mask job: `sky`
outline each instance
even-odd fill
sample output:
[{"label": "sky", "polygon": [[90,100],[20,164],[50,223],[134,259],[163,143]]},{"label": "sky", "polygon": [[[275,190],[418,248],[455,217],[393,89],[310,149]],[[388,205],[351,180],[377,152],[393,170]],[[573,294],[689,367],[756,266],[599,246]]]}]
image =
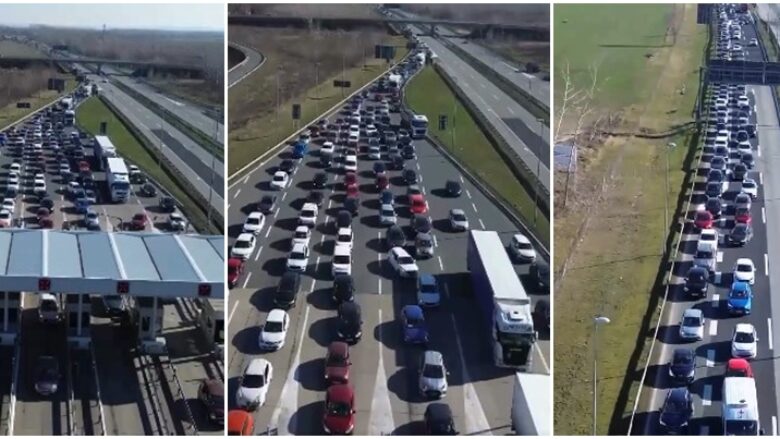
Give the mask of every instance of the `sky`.
[{"label": "sky", "polygon": [[107,29],[128,29],[195,30],[223,31],[225,21],[225,4],[83,4],[61,4],[0,4],[0,25],[21,26],[36,24],[71,27],[101,28],[105,24]]}]

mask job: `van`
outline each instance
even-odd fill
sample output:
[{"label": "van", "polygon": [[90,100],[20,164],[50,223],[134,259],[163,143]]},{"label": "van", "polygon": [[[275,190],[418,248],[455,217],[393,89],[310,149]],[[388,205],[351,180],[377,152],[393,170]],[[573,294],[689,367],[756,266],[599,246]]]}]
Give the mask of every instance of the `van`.
[{"label": "van", "polygon": [[63,315],[59,300],[55,295],[48,293],[44,293],[40,295],[39,302],[39,318],[40,322],[49,324],[60,323],[63,319]]},{"label": "van", "polygon": [[756,388],[754,379],[746,377],[726,377],[723,382],[723,388],[722,395],[723,399],[722,410],[723,435],[750,435],[754,436],[762,434],[759,417]]}]

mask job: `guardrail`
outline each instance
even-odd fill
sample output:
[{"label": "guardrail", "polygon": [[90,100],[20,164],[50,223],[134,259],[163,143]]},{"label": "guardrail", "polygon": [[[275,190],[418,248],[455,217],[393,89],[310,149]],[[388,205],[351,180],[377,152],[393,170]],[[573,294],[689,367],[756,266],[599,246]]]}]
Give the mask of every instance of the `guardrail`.
[{"label": "guardrail", "polygon": [[494,70],[482,61],[472,55],[447,38],[436,38],[459,57],[485,77],[527,110],[536,118],[540,118],[544,120],[546,125],[550,126],[550,111],[549,106],[541,102],[526,91],[514,84],[505,77]]},{"label": "guardrail", "polygon": [[[763,22],[758,15],[752,12],[753,16],[753,25],[757,37],[758,45],[762,54],[762,58],[765,62],[769,62],[769,56],[758,29],[759,21]],[[777,50],[778,54],[780,54],[780,45],[777,40],[775,35],[768,23],[764,22],[770,42],[772,43]],[[780,118],[780,98],[778,95],[778,88],[775,86],[770,86],[772,93],[776,113]]]},{"label": "guardrail", "polygon": [[205,133],[182,119],[167,109],[135,90],[118,80],[112,82],[112,84],[156,114],[169,124],[193,140],[202,147],[209,153],[223,160],[224,158],[224,150],[221,144]]},{"label": "guardrail", "polygon": [[102,399],[100,387],[99,382],[99,377],[93,344],[91,342],[89,346],[90,356],[90,360],[92,368],[94,374],[95,384],[95,389],[97,400],[99,407],[98,418],[99,416],[98,423],[102,429],[102,434],[103,436],[107,435],[107,430],[105,422],[105,417],[102,404]]},{"label": "guardrail", "polygon": [[157,435],[171,435],[168,430],[167,423],[163,417],[162,405],[155,390],[158,386],[159,378],[158,376],[158,382],[154,382],[152,378],[152,374],[150,370],[152,365],[151,361],[147,362],[147,356],[139,347],[137,357],[140,371],[146,386],[146,392],[149,398],[152,413],[149,413],[153,418],[158,428]]},{"label": "guardrail", "polygon": [[180,207],[189,220],[193,227],[201,233],[208,232],[222,233],[224,220],[221,214],[212,208],[212,222],[210,225],[206,219],[200,216],[205,216],[209,208],[209,202],[170,161],[134,124],[106,98],[101,95],[97,96],[115,115],[146,150],[149,154],[157,159],[163,171],[179,184],[184,191],[195,203],[203,212],[193,212],[188,210],[184,204],[180,204]]},{"label": "guardrail", "polygon": [[193,415],[182,386],[175,369],[168,356],[166,355],[166,360],[164,361],[158,356],[161,366],[165,364],[171,372],[173,379],[176,384],[178,395],[182,402],[189,421],[189,433],[192,435],[198,435],[199,433],[195,419]]},{"label": "guardrail", "polygon": [[488,118],[465,94],[444,69],[439,66],[438,62],[434,62],[433,67],[464,106],[499,154],[509,166],[510,169],[527,192],[532,195],[537,189],[540,195],[537,199],[537,205],[545,217],[549,218],[550,208],[549,204],[550,192],[537,182],[538,178],[535,174],[496,131],[489,122]]},{"label": "guardrail", "polygon": [[66,380],[66,391],[68,399],[67,401],[68,411],[68,436],[77,436],[84,433],[78,433],[75,418],[76,418],[75,407],[75,395],[73,381],[73,367],[70,346],[66,346],[66,369],[67,373]]}]

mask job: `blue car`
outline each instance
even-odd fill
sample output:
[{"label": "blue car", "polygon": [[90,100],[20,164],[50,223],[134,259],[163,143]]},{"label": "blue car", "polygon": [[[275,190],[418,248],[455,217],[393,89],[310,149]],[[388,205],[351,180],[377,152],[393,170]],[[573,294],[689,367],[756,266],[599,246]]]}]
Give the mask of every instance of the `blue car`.
[{"label": "blue car", "polygon": [[383,190],[381,194],[381,204],[385,204],[394,205],[394,195],[392,191],[390,190]]},{"label": "blue car", "polygon": [[418,278],[418,283],[417,294],[418,304],[422,307],[435,307],[439,306],[441,297],[436,279],[433,275],[425,273],[427,274],[420,274]]},{"label": "blue car", "polygon": [[672,389],[668,392],[661,410],[659,422],[666,429],[668,433],[684,433],[687,429],[688,424],[693,412],[693,400],[688,388],[676,388]]},{"label": "blue car", "polygon": [[428,331],[422,308],[416,305],[407,305],[403,307],[401,314],[404,342],[415,344],[423,344],[428,342]]},{"label": "blue car", "polygon": [[86,214],[89,209],[91,205],[90,200],[85,197],[81,197],[76,199],[75,204],[76,211],[81,214]]},{"label": "blue car", "polygon": [[747,282],[739,281],[735,281],[732,285],[728,296],[728,300],[727,304],[729,313],[733,315],[748,315],[751,313],[752,305],[752,299],[753,295],[750,286]]},{"label": "blue car", "polygon": [[308,149],[308,144],[302,141],[298,141],[294,146],[292,156],[293,159],[299,159],[303,158],[306,154]]}]

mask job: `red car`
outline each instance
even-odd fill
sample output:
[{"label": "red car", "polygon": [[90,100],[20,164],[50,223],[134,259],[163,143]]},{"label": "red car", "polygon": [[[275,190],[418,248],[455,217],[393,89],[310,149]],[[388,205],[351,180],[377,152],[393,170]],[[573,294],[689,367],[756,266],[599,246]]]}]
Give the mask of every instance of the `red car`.
[{"label": "red car", "polygon": [[700,210],[702,211],[697,211],[695,216],[694,223],[695,227],[702,229],[708,229],[712,228],[713,224],[713,217],[710,212],[705,210]]},{"label": "red car", "polygon": [[749,208],[745,207],[738,207],[735,211],[735,221],[738,223],[744,223],[748,225],[752,224],[752,217]]},{"label": "red car", "polygon": [[252,436],[254,433],[254,419],[247,411],[237,410],[230,410],[228,414],[228,425],[227,427],[228,435],[233,436]]},{"label": "red car", "polygon": [[747,359],[741,358],[733,358],[728,361],[725,376],[728,377],[753,377],[753,372],[750,364]]},{"label": "red car", "polygon": [[37,219],[40,223],[40,220],[47,218],[49,218],[50,214],[50,210],[45,207],[39,207],[36,212]]},{"label": "red car", "polygon": [[359,194],[359,190],[357,184],[353,183],[352,184],[348,184],[346,188],[346,192],[348,197],[357,197]]},{"label": "red car", "polygon": [[355,173],[350,171],[345,174],[344,182],[346,187],[348,187],[351,185],[356,185],[357,183],[357,177]]},{"label": "red car", "polygon": [[389,181],[386,175],[378,175],[376,179],[376,186],[379,191],[386,189],[389,185]]},{"label": "red car", "polygon": [[325,412],[323,418],[323,428],[326,433],[337,435],[344,435],[351,434],[354,429],[356,412],[354,401],[355,397],[354,390],[350,384],[334,384],[327,389],[325,399]]},{"label": "red car", "polygon": [[48,217],[44,218],[43,218],[38,221],[38,224],[41,229],[52,229],[53,227],[53,221]]},{"label": "red car", "polygon": [[414,194],[410,196],[410,209],[413,214],[423,214],[427,212],[428,208],[427,204],[424,199],[422,194]]},{"label": "red car", "polygon": [[324,378],[328,384],[341,383],[348,383],[349,379],[350,366],[349,345],[341,341],[333,341],[328,347],[325,362],[325,371]]},{"label": "red car", "polygon": [[228,263],[228,278],[229,288],[235,287],[236,283],[243,273],[244,269],[244,260],[237,258],[229,258]]},{"label": "red car", "polygon": [[133,216],[130,226],[132,230],[144,230],[146,227],[148,221],[147,216],[143,213],[138,213]]}]

